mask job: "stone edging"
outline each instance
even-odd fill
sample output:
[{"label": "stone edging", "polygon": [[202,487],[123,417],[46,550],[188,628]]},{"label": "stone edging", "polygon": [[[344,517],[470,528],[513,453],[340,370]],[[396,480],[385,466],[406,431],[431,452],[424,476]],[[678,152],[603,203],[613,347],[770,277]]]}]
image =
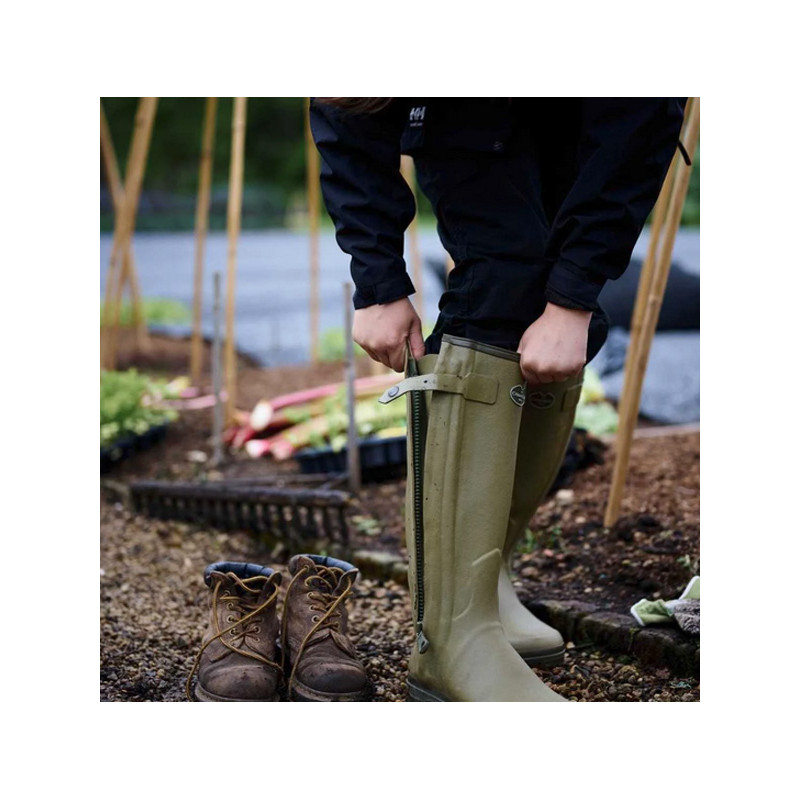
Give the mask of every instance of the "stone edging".
[{"label": "stone edging", "polygon": [[610,652],[633,655],[643,665],[669,668],[672,673],[679,676],[700,676],[700,647],[698,638],[687,634],[675,627],[664,625],[639,627],[630,615],[600,610],[596,606],[578,601],[536,600],[525,604],[540,619],[558,630],[566,641],[571,641],[580,646],[585,643],[592,643]]},{"label": "stone edging", "polygon": [[[668,668],[677,676],[700,676],[700,648],[698,639],[670,626],[651,626],[644,628],[637,625],[631,616],[602,610],[594,605],[578,601],[536,600],[526,602],[522,600],[540,619],[558,630],[566,640],[579,647],[590,642],[607,651],[632,655],[643,665]],[[405,560],[392,553],[358,550],[351,554],[351,560],[365,576],[377,579],[390,579],[407,586],[407,566]]]}]

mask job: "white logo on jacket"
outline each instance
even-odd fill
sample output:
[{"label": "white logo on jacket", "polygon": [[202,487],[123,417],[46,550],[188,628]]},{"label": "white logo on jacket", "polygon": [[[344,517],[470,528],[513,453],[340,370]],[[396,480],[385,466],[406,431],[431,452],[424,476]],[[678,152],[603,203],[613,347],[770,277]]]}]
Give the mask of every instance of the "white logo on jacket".
[{"label": "white logo on jacket", "polygon": [[424,120],[426,109],[425,105],[421,107],[413,107],[410,112],[409,117],[409,121],[412,127],[421,126]]}]

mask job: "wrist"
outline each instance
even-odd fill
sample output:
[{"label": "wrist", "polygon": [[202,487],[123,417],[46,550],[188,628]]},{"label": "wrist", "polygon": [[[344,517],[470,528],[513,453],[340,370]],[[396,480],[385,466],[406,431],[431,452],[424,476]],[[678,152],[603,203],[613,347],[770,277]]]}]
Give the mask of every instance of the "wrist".
[{"label": "wrist", "polygon": [[564,307],[548,301],[543,315],[549,318],[559,319],[574,322],[581,322],[588,326],[592,316],[592,311]]}]

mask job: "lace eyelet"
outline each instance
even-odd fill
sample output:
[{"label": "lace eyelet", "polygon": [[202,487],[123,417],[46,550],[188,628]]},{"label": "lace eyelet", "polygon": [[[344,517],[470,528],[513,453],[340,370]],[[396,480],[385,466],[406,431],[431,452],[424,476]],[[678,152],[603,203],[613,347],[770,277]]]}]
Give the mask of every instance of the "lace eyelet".
[{"label": "lace eyelet", "polygon": [[319,622],[320,618],[318,615],[316,615],[312,617],[312,622],[316,623]]},{"label": "lace eyelet", "polygon": [[253,628],[253,632],[257,634],[258,632],[259,634],[261,630],[260,627],[256,626],[258,627]]},{"label": "lace eyelet", "polygon": [[229,632],[231,636],[237,635],[236,634],[237,632],[235,627],[229,631]]},{"label": "lace eyelet", "polygon": [[233,610],[233,605],[232,603],[228,603],[227,606],[228,610]]},{"label": "lace eyelet", "polygon": [[235,621],[234,617],[230,615],[226,618],[226,622],[229,623],[231,623]]}]

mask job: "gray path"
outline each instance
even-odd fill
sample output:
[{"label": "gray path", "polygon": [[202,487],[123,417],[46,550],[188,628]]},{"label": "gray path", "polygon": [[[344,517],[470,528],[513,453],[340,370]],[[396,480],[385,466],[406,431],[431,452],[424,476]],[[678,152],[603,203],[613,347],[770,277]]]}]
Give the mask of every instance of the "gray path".
[{"label": "gray path", "polygon": [[[310,345],[308,299],[309,295],[308,238],[305,233],[289,231],[242,232],[238,250],[236,308],[236,345],[268,365],[299,363],[307,361]],[[133,243],[143,296],[173,298],[191,306],[194,238],[192,233],[138,233]],[[650,374],[660,376],[666,391],[686,395],[688,383],[697,387],[698,402],[690,401],[691,411],[681,402],[680,418],[670,421],[692,421],[699,418],[699,338],[683,341],[679,353],[666,342],[655,346],[647,385],[655,380]],[[349,278],[348,259],[337,247],[332,230],[325,230],[321,236],[320,257],[321,330],[343,327],[342,283]],[[212,233],[207,241],[203,332],[209,336],[212,331],[211,308],[212,274],[214,270],[225,271],[227,241],[224,233]],[[680,231],[676,243],[674,258],[688,270],[699,273],[700,250],[699,231]],[[426,321],[431,324],[436,317],[439,287],[435,276],[425,272],[424,287]],[[423,257],[444,258],[444,252],[433,230],[421,233],[420,246]],[[101,294],[104,286],[111,243],[111,235],[101,235]],[[683,376],[697,376],[679,381],[681,388],[669,389],[670,373],[674,374],[677,356]],[[633,253],[644,258],[648,234],[646,230]],[[188,333],[189,327],[173,329],[179,333]],[[615,387],[609,377],[607,385],[610,391]]]}]

